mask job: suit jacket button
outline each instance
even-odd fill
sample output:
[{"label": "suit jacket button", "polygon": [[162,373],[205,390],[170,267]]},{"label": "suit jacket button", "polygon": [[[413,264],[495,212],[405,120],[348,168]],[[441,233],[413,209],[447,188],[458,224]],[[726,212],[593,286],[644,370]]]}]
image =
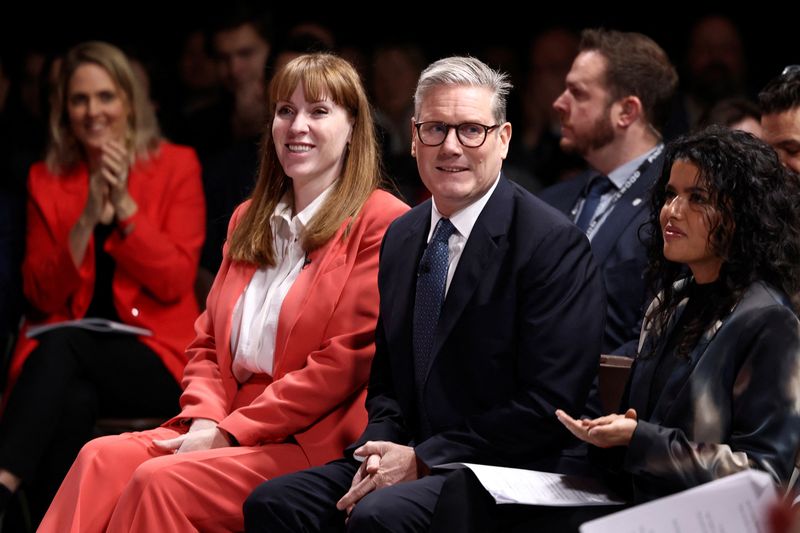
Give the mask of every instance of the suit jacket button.
[{"label": "suit jacket button", "polygon": [[138,308],[135,308],[135,307],[131,309],[131,312],[132,316],[137,317],[139,316],[139,312]]}]

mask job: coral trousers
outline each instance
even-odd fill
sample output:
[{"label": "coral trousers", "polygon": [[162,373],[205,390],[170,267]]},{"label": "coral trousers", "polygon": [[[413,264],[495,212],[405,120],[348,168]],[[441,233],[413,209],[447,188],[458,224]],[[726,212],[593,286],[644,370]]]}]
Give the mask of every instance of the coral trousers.
[{"label": "coral trousers", "polygon": [[95,439],[84,446],[60,488],[39,528],[38,532],[143,532],[166,531],[175,532],[206,531],[210,532],[239,531],[243,529],[242,504],[255,487],[266,480],[311,466],[299,445],[288,443],[222,448],[178,454],[163,452],[152,446],[152,440],[173,438],[179,434],[175,429],[163,428]]}]

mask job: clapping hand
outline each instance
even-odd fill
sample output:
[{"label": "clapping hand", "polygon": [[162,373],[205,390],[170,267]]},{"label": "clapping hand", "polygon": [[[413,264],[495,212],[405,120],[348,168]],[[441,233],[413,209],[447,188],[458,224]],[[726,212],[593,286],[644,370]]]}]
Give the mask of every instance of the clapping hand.
[{"label": "clapping hand", "polygon": [[136,213],[137,205],[128,192],[129,154],[122,143],[115,141],[108,141],[103,145],[100,158],[100,163],[97,173],[108,188],[108,197],[112,205],[117,218],[124,220]]}]

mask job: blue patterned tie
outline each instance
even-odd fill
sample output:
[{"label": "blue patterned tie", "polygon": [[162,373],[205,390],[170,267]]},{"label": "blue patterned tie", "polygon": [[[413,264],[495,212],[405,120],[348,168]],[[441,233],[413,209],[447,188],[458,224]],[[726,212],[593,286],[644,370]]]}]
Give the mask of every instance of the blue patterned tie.
[{"label": "blue patterned tie", "polygon": [[585,234],[593,219],[599,203],[602,196],[611,190],[614,186],[608,177],[602,175],[598,175],[592,179],[588,186],[580,215],[575,223]]},{"label": "blue patterned tie", "polygon": [[413,319],[413,347],[415,363],[415,380],[419,398],[430,361],[432,347],[444,297],[449,263],[448,245],[449,237],[455,232],[455,228],[449,219],[441,218],[437,224],[432,237],[423,255],[419,265]]}]

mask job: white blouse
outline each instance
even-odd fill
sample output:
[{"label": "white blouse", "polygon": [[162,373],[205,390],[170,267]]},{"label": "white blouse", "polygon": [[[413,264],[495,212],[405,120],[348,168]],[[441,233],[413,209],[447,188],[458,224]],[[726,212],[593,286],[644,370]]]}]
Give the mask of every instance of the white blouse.
[{"label": "white blouse", "polygon": [[278,204],[270,220],[277,264],[272,267],[262,267],[256,271],[235,305],[232,318],[231,351],[233,355],[233,374],[240,383],[247,381],[253,374],[260,373],[272,375],[277,327],[281,307],[286,296],[305,264],[306,256],[301,240],[304,230],[333,188],[334,182],[301,212],[293,216],[288,192]]}]

